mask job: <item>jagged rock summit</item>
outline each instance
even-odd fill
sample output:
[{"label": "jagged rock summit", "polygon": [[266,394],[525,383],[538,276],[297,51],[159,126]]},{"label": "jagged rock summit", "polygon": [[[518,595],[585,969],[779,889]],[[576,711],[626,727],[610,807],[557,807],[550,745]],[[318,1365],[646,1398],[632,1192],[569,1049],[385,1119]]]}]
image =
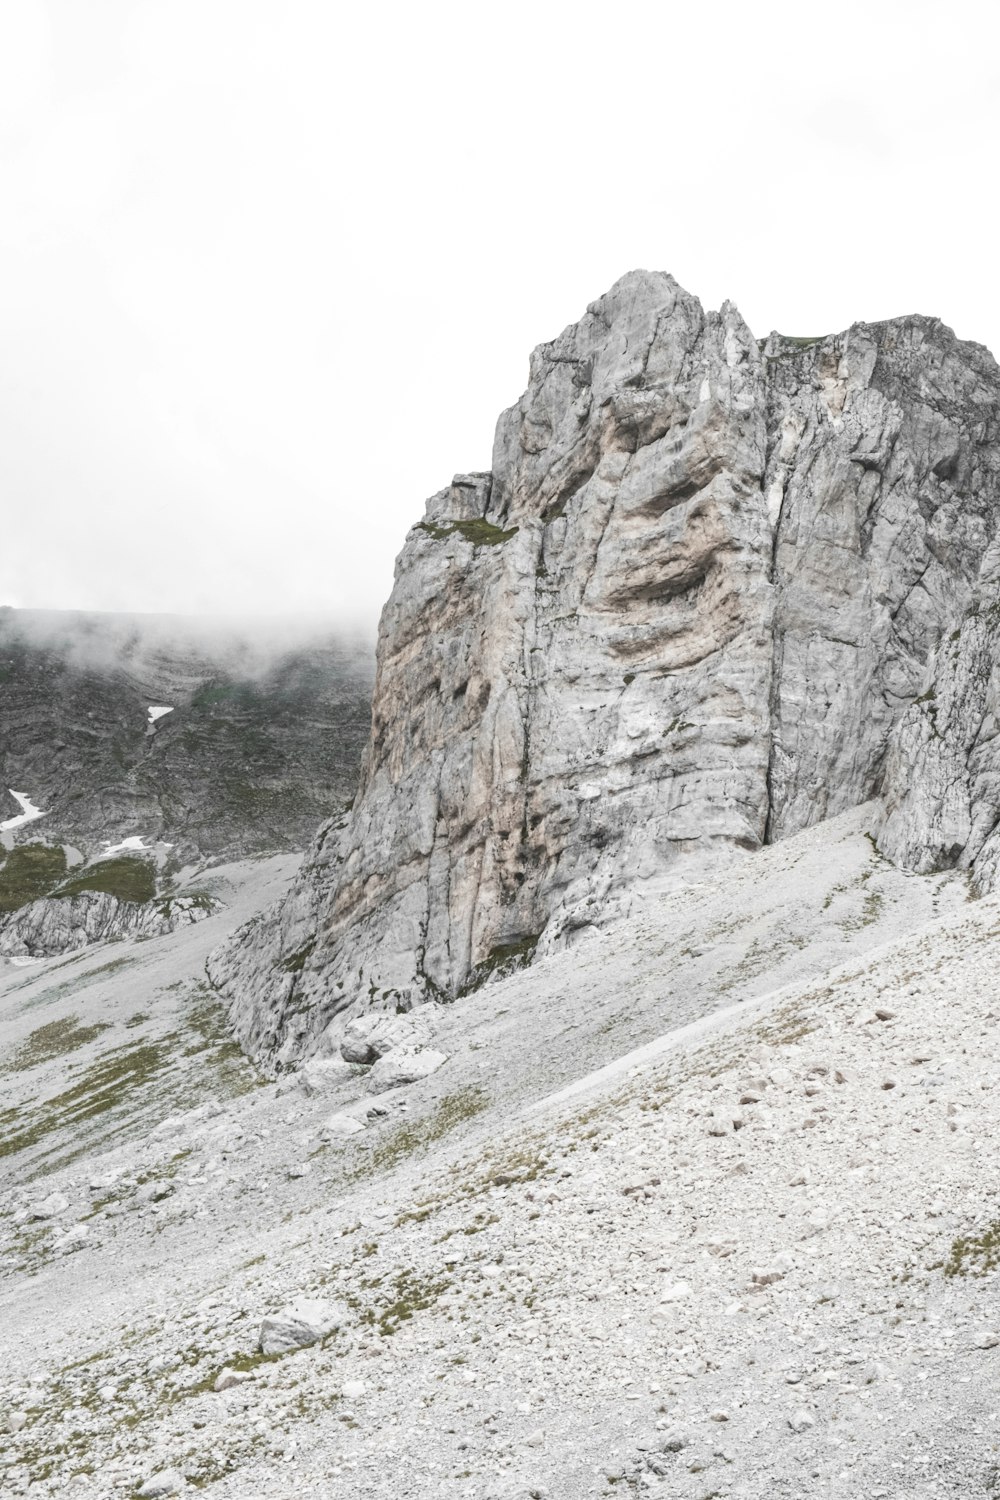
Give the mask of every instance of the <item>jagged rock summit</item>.
[{"label": "jagged rock summit", "polygon": [[209,962],[243,1043],[272,1068],[334,1047],[347,1016],[455,994],[535,950],[550,951],[625,912],[641,892],[684,881],[880,794],[886,797],[883,849],[908,868],[966,864],[981,885],[994,877],[1000,797],[994,721],[1000,478],[1000,370],[986,349],[959,341],[939,320],[915,315],[816,339],[755,338],[732,303],[708,313],[667,274],[632,272],[532,358],[527,392],[498,421],[491,473],[456,476],[408,535],[380,628],[372,729],[352,814],[321,829],[288,900],[240,932]]}]

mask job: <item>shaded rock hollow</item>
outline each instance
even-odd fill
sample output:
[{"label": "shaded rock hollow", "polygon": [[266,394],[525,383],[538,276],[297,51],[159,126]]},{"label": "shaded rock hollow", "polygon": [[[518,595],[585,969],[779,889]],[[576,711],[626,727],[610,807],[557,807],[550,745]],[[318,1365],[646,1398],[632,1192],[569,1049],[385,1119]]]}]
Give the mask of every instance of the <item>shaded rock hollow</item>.
[{"label": "shaded rock hollow", "polygon": [[[209,963],[244,1045],[273,1067],[334,1046],[346,1015],[457,994],[497,967],[567,943],[624,913],[643,892],[694,878],[720,864],[886,791],[885,850],[909,866],[977,860],[982,829],[968,809],[982,780],[1000,786],[976,730],[995,700],[981,596],[993,590],[1000,477],[1000,373],[990,354],[928,317],[907,317],[814,340],[755,339],[732,304],[710,313],[665,274],[630,273],[555,340],[534,351],[526,394],[499,419],[490,474],[457,475],[408,535],[381,623],[371,732],[352,814],[321,829],[288,900],[237,934]],[[943,737],[921,706],[955,642],[965,663],[954,734]]]}]

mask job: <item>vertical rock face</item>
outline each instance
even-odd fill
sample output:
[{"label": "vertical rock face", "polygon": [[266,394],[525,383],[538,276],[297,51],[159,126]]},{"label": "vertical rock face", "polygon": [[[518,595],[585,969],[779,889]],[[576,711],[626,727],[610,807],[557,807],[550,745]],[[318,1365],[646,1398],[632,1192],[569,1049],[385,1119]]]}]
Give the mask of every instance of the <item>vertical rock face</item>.
[{"label": "vertical rock face", "polygon": [[491,474],[461,476],[428,503],[425,519],[409,533],[381,625],[372,730],[352,816],[321,832],[290,900],[213,956],[212,977],[229,995],[241,1040],[276,1065],[332,1044],[347,1013],[457,993],[501,962],[564,942],[621,912],[642,888],[684,879],[868,798],[880,788],[891,731],[921,693],[943,638],[968,607],[995,526],[1000,375],[986,351],[959,342],[934,319],[910,318],[815,341],[755,340],[732,305],[708,314],[668,276],[633,272],[532,359],[528,391],[498,422]]},{"label": "vertical rock face", "polygon": [[978,346],[960,342],[935,319],[914,317],[851,330],[801,352],[783,352],[774,338],[767,346],[770,447],[766,494],[774,512],[780,507],[775,554],[775,682],[769,837],[780,838],[856,804],[878,790],[889,734],[902,712],[920,693],[943,636],[954,628],[968,604],[1000,509],[1000,374],[992,357]]}]

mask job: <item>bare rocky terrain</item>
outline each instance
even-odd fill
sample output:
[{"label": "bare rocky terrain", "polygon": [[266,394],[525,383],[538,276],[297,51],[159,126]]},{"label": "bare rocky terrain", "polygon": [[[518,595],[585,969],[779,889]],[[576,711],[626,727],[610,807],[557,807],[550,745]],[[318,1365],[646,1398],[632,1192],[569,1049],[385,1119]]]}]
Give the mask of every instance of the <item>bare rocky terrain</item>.
[{"label": "bare rocky terrain", "polygon": [[1000,957],[997,622],[1000,617],[1000,372],[988,352],[914,316],[815,339],[752,336],[734,306],[708,313],[667,275],[634,272],[532,358],[528,390],[498,423],[491,473],[456,476],[408,535],[380,631],[370,728],[355,796],[351,770],[367,717],[366,664],[341,641],[261,656],[235,637],[210,660],[153,627],[0,619],[0,766],[10,793],[0,815],[0,1495],[315,1500],[567,1500],[645,1494],[688,1500],[988,1500],[1000,1487],[998,964]]},{"label": "bare rocky terrain", "polygon": [[[784,841],[695,886],[650,898],[622,924],[457,1002],[420,1011],[445,1062],[417,1083],[379,1088],[373,1067],[330,1061],[266,1082],[226,1042],[220,1004],[204,981],[203,958],[228,921],[278,894],[293,872],[281,859],[233,867],[216,875],[228,911],[168,936],[5,972],[1,992],[6,1100],[1,1299],[5,1331],[3,1492],[108,1496],[206,1491],[222,1497],[364,1496],[575,1497],[635,1493],[693,1496],[988,1496],[997,1476],[995,1392],[1000,1336],[993,1272],[997,1254],[995,974],[1000,928],[997,898],[972,899],[964,875],[905,876],[875,852],[869,834],[879,810],[866,807]],[[262,1354],[261,1325],[301,1298],[328,1333],[305,1347]]]}]

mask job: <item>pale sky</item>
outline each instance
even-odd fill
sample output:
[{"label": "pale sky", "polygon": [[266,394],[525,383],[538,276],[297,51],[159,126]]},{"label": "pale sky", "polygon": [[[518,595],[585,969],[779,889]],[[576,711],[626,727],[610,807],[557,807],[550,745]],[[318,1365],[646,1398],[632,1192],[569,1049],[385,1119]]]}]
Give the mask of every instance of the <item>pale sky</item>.
[{"label": "pale sky", "polygon": [[996,218],[1000,64],[998,8],[990,3],[840,3],[561,2],[343,4],[325,0],[0,0],[0,605],[167,611],[320,611],[374,624],[406,530],[455,471],[488,467],[495,419],[523,390],[531,347],[555,335],[629,268],[667,269],[710,308],[732,296],[755,332],[815,334],[906,312],[932,313],[1000,354]]}]

